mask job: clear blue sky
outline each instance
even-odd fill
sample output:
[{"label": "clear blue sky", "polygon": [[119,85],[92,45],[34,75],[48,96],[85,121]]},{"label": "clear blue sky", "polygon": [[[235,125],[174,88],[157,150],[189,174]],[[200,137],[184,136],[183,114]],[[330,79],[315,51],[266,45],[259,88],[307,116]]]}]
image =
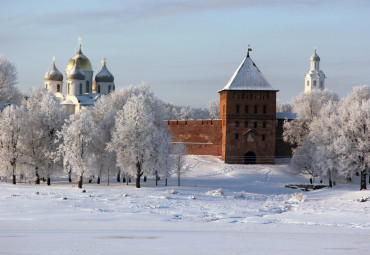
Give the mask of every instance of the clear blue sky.
[{"label": "clear blue sky", "polygon": [[92,63],[95,74],[99,71],[101,58],[106,57],[108,68],[115,77],[115,83],[117,88],[139,83],[143,81],[149,83],[156,95],[163,100],[180,105],[191,105],[195,107],[204,107],[211,99],[218,99],[217,90],[223,88],[245,56],[248,43],[253,49],[251,56],[272,86],[279,90],[278,99],[282,103],[287,102],[304,91],[304,75],[309,68],[309,60],[315,45],[321,60],[321,68],[327,76],[326,87],[331,90],[336,91],[343,97],[351,91],[353,86],[366,84],[370,86],[370,1],[366,0],[227,0],[181,0],[177,1],[159,0],[105,1],[101,0],[79,1],[42,1],[0,0],[0,53],[16,64],[19,72],[19,86],[24,92],[34,87],[43,85],[43,76],[51,66],[53,56],[55,56],[58,69],[63,72],[69,59],[76,53],[78,46],[78,36],[83,37],[82,50]]}]

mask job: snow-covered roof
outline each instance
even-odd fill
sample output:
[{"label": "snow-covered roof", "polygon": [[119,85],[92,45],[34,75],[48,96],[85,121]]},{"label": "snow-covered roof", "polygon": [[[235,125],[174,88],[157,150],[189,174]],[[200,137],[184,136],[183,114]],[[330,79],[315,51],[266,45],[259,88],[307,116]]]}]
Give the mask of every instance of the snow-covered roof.
[{"label": "snow-covered roof", "polygon": [[297,117],[297,113],[291,113],[281,112],[277,112],[276,114],[276,118],[279,119],[296,119]]},{"label": "snow-covered roof", "polygon": [[104,60],[102,67],[102,68],[99,73],[95,76],[95,81],[98,82],[112,82],[114,81],[114,77],[108,70],[106,66],[106,62]]},{"label": "snow-covered roof", "polygon": [[241,64],[237,69],[227,84],[223,89],[218,92],[225,90],[258,90],[279,91],[274,89],[265,78],[254,62],[253,62],[248,54]]},{"label": "snow-covered roof", "polygon": [[75,96],[78,100],[79,103],[83,105],[94,105],[94,101],[88,96],[81,95],[83,96]]}]

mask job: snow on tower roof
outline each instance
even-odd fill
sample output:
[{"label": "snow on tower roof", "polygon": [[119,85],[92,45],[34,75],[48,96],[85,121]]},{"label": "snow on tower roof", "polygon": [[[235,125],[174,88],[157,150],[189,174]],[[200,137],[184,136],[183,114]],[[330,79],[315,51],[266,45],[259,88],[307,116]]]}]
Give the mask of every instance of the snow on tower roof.
[{"label": "snow on tower roof", "polygon": [[237,69],[227,84],[223,89],[217,92],[225,90],[258,90],[279,91],[272,87],[255,64],[251,59],[249,55],[249,50],[246,57],[241,64]]}]

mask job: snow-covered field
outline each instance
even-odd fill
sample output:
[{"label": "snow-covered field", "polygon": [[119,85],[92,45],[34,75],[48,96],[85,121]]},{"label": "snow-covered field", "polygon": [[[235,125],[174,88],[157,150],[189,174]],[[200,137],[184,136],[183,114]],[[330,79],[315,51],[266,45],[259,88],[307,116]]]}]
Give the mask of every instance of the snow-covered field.
[{"label": "snow-covered field", "polygon": [[298,184],[307,182],[307,177],[290,175],[287,165],[230,165],[222,163],[219,158],[207,156],[189,156],[187,160],[192,167],[186,178],[182,178],[182,187],[177,187],[177,179],[169,179],[169,187],[164,187],[164,180],[160,181],[156,188],[152,179],[142,185],[142,189],[136,189],[133,183],[128,186],[122,183],[84,184],[85,194],[73,184],[65,182],[55,182],[49,187],[44,185],[0,183],[0,254],[172,254],[370,254],[370,201],[361,203],[356,199],[370,197],[370,191],[359,191],[359,184],[340,184],[331,189],[325,189],[306,192],[285,188],[285,184]]}]

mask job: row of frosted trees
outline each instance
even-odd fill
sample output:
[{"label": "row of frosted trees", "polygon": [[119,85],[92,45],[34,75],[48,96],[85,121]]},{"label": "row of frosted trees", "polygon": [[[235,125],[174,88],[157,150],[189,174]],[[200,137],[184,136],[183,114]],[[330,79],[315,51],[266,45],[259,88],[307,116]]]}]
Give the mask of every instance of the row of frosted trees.
[{"label": "row of frosted trees", "polygon": [[172,138],[166,127],[164,120],[165,105],[150,92],[148,86],[142,85],[118,90],[100,98],[93,108],[83,110],[71,116],[65,115],[58,99],[52,94],[42,89],[33,89],[29,96],[23,100],[20,106],[10,105],[3,110],[0,117],[0,176],[11,176],[13,183],[16,184],[16,177],[34,180],[36,184],[40,184],[40,179],[46,179],[49,186],[52,177],[59,178],[67,175],[70,182],[74,177],[78,182],[78,186],[82,188],[83,179],[97,178],[97,184],[104,178],[116,176],[119,181],[121,175],[128,181],[134,176],[136,180],[136,187],[140,189],[140,181],[143,176],[153,176],[157,181],[160,177],[166,180],[172,175],[176,173],[178,177],[178,185],[180,185],[180,175],[188,169],[184,159],[187,151],[182,143],[172,144]]},{"label": "row of frosted trees", "polygon": [[313,177],[327,177],[329,181],[329,186],[332,187],[335,177],[341,176],[350,180],[353,175],[361,175],[361,180],[360,189],[366,189],[366,177],[370,169],[370,88],[366,86],[356,87],[352,91],[347,97],[340,100],[336,94],[328,91],[313,91],[309,93],[305,93],[293,100],[293,109],[298,115],[297,119],[292,121],[286,121],[284,124],[284,140],[296,146],[292,160],[292,167],[295,171],[309,174]]}]

